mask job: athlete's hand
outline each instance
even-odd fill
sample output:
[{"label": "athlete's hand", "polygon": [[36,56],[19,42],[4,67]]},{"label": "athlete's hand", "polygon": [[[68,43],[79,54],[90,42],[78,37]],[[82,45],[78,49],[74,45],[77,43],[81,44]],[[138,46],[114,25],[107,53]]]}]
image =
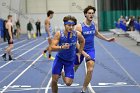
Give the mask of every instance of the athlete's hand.
[{"label": "athlete's hand", "polygon": [[80,63],[80,59],[81,53],[76,53],[76,54],[78,58],[78,62]]},{"label": "athlete's hand", "polygon": [[11,37],[10,42],[13,42],[13,39]]},{"label": "athlete's hand", "polygon": [[106,41],[110,42],[115,41],[115,38],[113,37],[111,38],[110,38]]},{"label": "athlete's hand", "polygon": [[69,49],[70,45],[69,43],[64,43],[66,44],[62,45],[62,49]]},{"label": "athlete's hand", "polygon": [[86,61],[87,60],[91,60],[91,58],[88,54],[87,56],[85,56]]}]

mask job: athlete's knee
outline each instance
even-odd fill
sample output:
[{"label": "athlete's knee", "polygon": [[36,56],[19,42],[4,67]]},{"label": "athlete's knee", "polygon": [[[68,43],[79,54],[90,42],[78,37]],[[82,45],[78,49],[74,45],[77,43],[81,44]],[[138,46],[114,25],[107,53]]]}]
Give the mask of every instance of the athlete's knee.
[{"label": "athlete's knee", "polygon": [[13,44],[9,44],[8,49],[12,49],[14,47]]},{"label": "athlete's knee", "polygon": [[94,66],[93,68],[93,66],[89,66],[88,68],[87,66],[87,71],[88,73],[92,73],[93,71]]},{"label": "athlete's knee", "polygon": [[94,66],[94,62],[93,61],[89,61],[87,64],[87,72],[93,72]]},{"label": "athlete's knee", "polygon": [[65,81],[65,83],[67,86],[71,86],[72,82],[73,81]]},{"label": "athlete's knee", "polygon": [[88,73],[92,73],[93,72],[93,68],[88,68],[87,71]]}]

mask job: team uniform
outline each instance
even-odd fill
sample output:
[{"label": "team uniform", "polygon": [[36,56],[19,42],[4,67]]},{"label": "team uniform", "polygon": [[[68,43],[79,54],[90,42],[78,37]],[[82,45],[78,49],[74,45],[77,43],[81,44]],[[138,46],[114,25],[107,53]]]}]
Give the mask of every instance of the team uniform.
[{"label": "team uniform", "polygon": [[[13,44],[13,40],[11,43],[10,40],[11,39],[7,28],[6,30],[6,35],[8,42],[8,44]],[[13,27],[11,25],[11,31],[13,37]]]},{"label": "team uniform", "polygon": [[65,77],[68,77],[73,79],[74,77],[74,67],[73,69],[74,65],[76,52],[75,49],[76,51],[77,36],[77,32],[75,31],[70,32],[72,33],[72,36],[68,41],[67,38],[64,34],[64,30],[63,32],[61,29],[60,34],[59,46],[61,46],[66,43],[69,43],[70,45],[69,49],[63,49],[59,51],[58,52],[56,55],[53,65],[52,72],[52,74],[56,74],[60,75],[63,68],[64,66]]},{"label": "team uniform", "polygon": [[[95,52],[94,43],[95,29],[95,24],[92,22],[90,26],[87,26],[83,23],[85,22],[81,23],[82,29],[82,34],[85,40],[85,42],[84,51],[90,56],[91,60],[95,61]],[[81,64],[82,60],[83,62],[84,57],[82,54],[80,57],[80,63],[78,62],[78,58],[76,55],[75,61],[75,65],[77,65]],[[88,61],[87,59],[86,61]]]}]

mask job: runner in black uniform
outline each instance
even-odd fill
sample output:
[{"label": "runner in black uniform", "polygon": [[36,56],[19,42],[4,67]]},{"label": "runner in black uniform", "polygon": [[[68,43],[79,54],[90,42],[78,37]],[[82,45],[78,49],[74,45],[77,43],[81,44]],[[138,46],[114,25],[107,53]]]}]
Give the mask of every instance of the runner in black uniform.
[{"label": "runner in black uniform", "polygon": [[8,46],[5,50],[5,52],[2,56],[3,59],[6,60],[6,54],[10,55],[9,56],[9,60],[13,60],[13,58],[11,56],[11,51],[13,47],[13,32],[12,28],[13,30],[12,23],[12,15],[8,15],[8,20],[5,26],[6,28],[6,35],[8,42]]}]

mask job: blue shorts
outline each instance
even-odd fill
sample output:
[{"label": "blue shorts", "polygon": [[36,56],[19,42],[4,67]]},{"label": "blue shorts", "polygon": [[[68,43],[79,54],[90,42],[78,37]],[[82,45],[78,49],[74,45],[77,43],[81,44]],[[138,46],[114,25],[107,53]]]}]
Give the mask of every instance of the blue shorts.
[{"label": "blue shorts", "polygon": [[52,74],[55,74],[60,75],[63,68],[64,67],[65,78],[66,77],[74,79],[74,61],[67,61],[60,58],[56,55],[53,65],[52,70]]},{"label": "blue shorts", "polygon": [[[82,62],[84,58],[84,56],[82,54],[80,57],[80,63],[78,60],[77,54],[75,57],[75,61],[74,64],[76,65],[80,65]],[[95,51],[85,51],[91,58],[91,61],[92,59],[95,63]],[[87,62],[87,61],[86,60],[86,62]]]}]

